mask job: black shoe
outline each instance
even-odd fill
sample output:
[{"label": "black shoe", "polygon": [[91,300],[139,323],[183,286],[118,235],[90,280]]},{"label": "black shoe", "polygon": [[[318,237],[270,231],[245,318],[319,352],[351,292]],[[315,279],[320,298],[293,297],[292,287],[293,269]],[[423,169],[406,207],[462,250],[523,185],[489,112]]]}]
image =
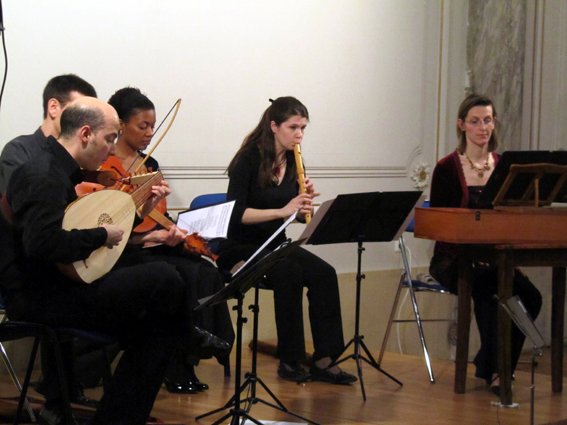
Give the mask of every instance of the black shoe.
[{"label": "black shoe", "polygon": [[163,381],[168,392],[172,393],[189,394],[195,394],[199,392],[199,390],[192,381],[176,382],[169,381],[167,378]]},{"label": "black shoe", "polygon": [[193,334],[191,338],[191,352],[201,359],[206,359],[211,358],[214,356],[218,358],[229,355],[231,348],[230,344],[207,331],[196,326],[193,328]]},{"label": "black shoe", "polygon": [[70,400],[71,403],[77,404],[88,407],[94,408],[98,408],[99,404],[100,404],[98,400],[92,399],[86,396],[85,396],[84,392],[82,388],[78,388],[73,392],[75,393],[71,395]]},{"label": "black shoe", "polygon": [[166,378],[164,379],[164,383],[168,391],[172,393],[178,393],[193,394],[204,391],[209,389],[208,384],[201,382],[192,371],[187,378],[179,381],[175,382]]},{"label": "black shoe", "polygon": [[37,419],[39,424],[44,425],[78,425],[74,417],[72,417],[70,424],[65,421],[63,413],[60,408],[55,408],[49,409],[44,407],[40,412]]},{"label": "black shoe", "polygon": [[486,379],[488,389],[490,392],[498,397],[500,397],[501,393],[501,388],[499,384],[499,376],[497,375],[493,375],[495,376],[490,379]]},{"label": "black shoe", "polygon": [[188,374],[188,383],[189,383],[199,391],[204,391],[209,389],[209,388],[208,384],[201,382],[197,376],[196,375],[193,367],[192,366]]},{"label": "black shoe", "polygon": [[310,369],[311,379],[314,381],[319,381],[326,382],[334,384],[342,385],[346,385],[351,384],[357,381],[357,378],[353,375],[343,371],[342,370],[337,373],[333,373],[328,369],[323,369],[313,366]]},{"label": "black shoe", "polygon": [[308,372],[301,366],[299,362],[296,361],[287,363],[285,362],[280,362],[278,369],[278,376],[283,379],[292,381],[297,382],[305,382],[310,380],[310,376]]},{"label": "black shoe", "polygon": [[197,379],[193,381],[191,381],[200,392],[208,390],[209,388],[208,384],[202,382]]},{"label": "black shoe", "polygon": [[498,397],[500,397],[500,386],[498,385],[493,385],[489,387],[489,390],[490,392]]}]

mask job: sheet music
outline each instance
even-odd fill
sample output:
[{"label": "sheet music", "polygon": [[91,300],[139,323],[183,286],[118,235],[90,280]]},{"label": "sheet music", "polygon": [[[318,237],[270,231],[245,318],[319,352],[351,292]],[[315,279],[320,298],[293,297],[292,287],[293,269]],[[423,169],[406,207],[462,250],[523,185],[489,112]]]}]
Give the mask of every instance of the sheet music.
[{"label": "sheet music", "polygon": [[262,246],[252,254],[244,264],[233,273],[232,277],[236,276],[239,272],[245,268],[255,257],[257,257],[260,252],[268,246],[270,242],[272,242],[275,238],[277,236],[295,219],[297,215],[297,210],[266,240]]},{"label": "sheet music", "polygon": [[177,225],[179,228],[187,230],[189,234],[193,233],[197,233],[202,237],[206,239],[221,238],[226,238],[230,220],[235,203],[235,201],[228,202],[183,212],[178,215]]}]

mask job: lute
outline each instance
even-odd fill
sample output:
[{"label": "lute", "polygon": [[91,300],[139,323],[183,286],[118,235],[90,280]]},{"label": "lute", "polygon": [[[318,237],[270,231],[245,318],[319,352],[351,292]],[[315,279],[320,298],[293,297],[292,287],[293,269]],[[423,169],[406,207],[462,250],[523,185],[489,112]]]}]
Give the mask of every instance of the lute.
[{"label": "lute", "polygon": [[[59,269],[69,278],[86,283],[91,283],[109,272],[116,263],[122,253],[131,234],[136,212],[151,195],[152,186],[164,179],[160,171],[144,175],[145,181],[130,194],[119,190],[103,190],[91,193],[79,198],[68,206],[65,212],[62,226],[64,230],[83,229],[95,228],[107,224],[118,226],[124,233],[122,240],[118,245],[111,248],[103,246],[93,251],[88,258],[67,264],[59,264]],[[142,180],[142,176],[137,176],[137,184]]]}]

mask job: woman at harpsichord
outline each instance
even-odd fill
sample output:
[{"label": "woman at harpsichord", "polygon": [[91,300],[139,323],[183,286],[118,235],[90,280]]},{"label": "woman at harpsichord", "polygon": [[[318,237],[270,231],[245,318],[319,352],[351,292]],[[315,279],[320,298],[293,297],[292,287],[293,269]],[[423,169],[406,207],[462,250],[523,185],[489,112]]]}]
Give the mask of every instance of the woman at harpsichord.
[{"label": "woman at harpsichord", "polygon": [[[431,186],[430,205],[436,207],[476,208],[480,196],[499,159],[496,151],[498,143],[496,124],[496,113],[493,102],[487,97],[472,94],[465,99],[459,107],[457,123],[458,146],[456,150],[440,160],[434,169]],[[474,302],[474,310],[481,341],[481,347],[474,360],[476,367],[476,376],[485,380],[493,393],[499,393],[499,382],[497,374],[497,313],[498,305],[496,300],[498,275],[496,267],[483,263],[474,263],[473,268],[473,277],[472,295]],[[430,274],[453,292],[457,293],[457,249],[453,244],[437,242],[430,266]],[[537,289],[520,270],[514,270],[513,294],[519,296],[532,318],[537,316],[541,307],[541,295]],[[512,371],[514,370],[519,358],[525,338],[521,331],[513,324],[512,339]]]}]

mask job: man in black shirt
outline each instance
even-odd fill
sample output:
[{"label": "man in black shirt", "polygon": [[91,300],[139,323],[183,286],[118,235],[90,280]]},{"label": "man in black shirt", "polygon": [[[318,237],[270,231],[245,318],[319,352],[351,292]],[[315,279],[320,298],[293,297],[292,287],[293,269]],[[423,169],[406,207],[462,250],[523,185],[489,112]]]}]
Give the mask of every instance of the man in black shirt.
[{"label": "man in black shirt", "polygon": [[80,96],[86,96],[97,97],[97,93],[92,85],[75,74],[65,74],[56,76],[49,80],[43,91],[43,120],[39,128],[32,134],[19,136],[7,143],[4,147],[0,156],[0,194],[4,194],[11,175],[16,168],[44,150],[48,136],[59,137],[60,131],[60,115],[67,104]]},{"label": "man in black shirt", "polygon": [[[46,152],[48,136],[59,137],[60,131],[60,116],[66,105],[81,96],[97,97],[96,91],[92,85],[80,77],[74,74],[63,74],[51,78],[44,88],[42,96],[43,118],[41,125],[33,134],[18,136],[5,145],[0,156],[0,197],[5,193],[10,178],[15,169],[32,158]],[[40,384],[35,388],[46,397],[46,405],[57,404],[60,397],[60,390],[51,350],[41,350],[42,370],[43,374]],[[69,396],[72,402],[89,406],[96,407],[97,402],[86,397],[80,384],[76,381],[75,376],[74,341],[62,341],[61,348],[66,360],[65,364],[70,392]],[[52,416],[48,410],[44,409],[40,414],[41,418]],[[9,261],[5,256],[2,262],[8,266]],[[90,368],[96,372],[97,368],[91,364]],[[87,344],[83,342],[83,349],[89,348]],[[116,347],[111,348],[116,352]]]},{"label": "man in black shirt", "polygon": [[[7,195],[12,211],[22,278],[18,285],[11,285],[5,296],[10,315],[14,318],[57,326],[67,326],[98,330],[114,335],[124,343],[125,350],[94,417],[94,424],[144,424],[151,410],[173,349],[178,346],[190,349],[192,329],[186,287],[174,267],[162,262],[148,263],[114,270],[89,285],[78,283],[63,275],[56,265],[87,259],[93,251],[102,247],[112,248],[121,241],[124,232],[117,225],[107,224],[97,228],[66,231],[61,228],[66,206],[76,198],[74,187],[82,178],[81,168],[95,171],[113,149],[119,126],[118,117],[111,106],[95,98],[81,97],[67,107],[61,115],[61,135],[58,141],[50,136],[47,141],[46,153],[33,158],[14,172],[8,185]],[[170,190],[163,183],[152,187],[152,197],[143,206],[142,215],[149,212]]]}]

